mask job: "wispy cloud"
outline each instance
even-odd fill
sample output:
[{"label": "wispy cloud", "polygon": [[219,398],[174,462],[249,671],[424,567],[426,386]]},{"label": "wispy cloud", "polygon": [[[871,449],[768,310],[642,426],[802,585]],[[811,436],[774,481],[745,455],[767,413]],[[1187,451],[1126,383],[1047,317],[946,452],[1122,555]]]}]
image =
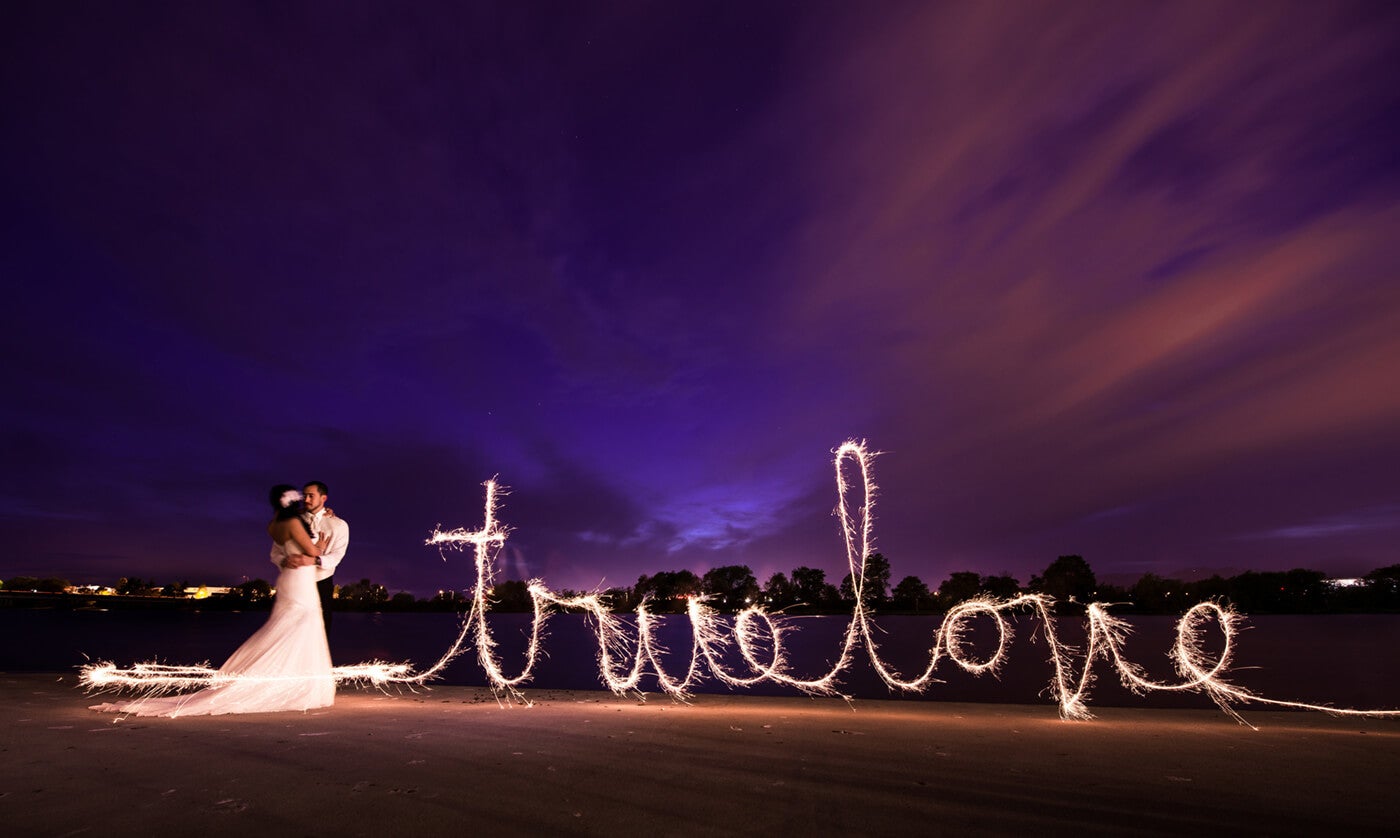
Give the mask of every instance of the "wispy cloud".
[{"label": "wispy cloud", "polygon": [[1369,508],[1313,520],[1302,524],[1287,526],[1239,536],[1240,540],[1304,539],[1320,539],[1340,535],[1400,529],[1400,505]]}]

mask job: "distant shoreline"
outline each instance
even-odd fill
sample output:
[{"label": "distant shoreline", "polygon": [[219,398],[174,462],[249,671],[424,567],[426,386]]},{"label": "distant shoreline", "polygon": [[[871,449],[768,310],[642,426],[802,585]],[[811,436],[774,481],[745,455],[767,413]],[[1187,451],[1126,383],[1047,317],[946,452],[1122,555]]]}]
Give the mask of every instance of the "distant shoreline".
[{"label": "distant shoreline", "polygon": [[[184,596],[106,595],[0,590],[0,609],[79,611],[145,610],[156,611],[270,611],[273,599],[250,600],[235,596],[217,595],[200,598]],[[466,613],[468,601],[449,604],[418,600],[408,606],[391,602],[363,603],[336,599],[332,609],[337,612],[386,613]],[[1302,615],[1387,615],[1400,614],[1396,608],[1334,608],[1306,610],[1270,609],[1241,610],[1245,616]],[[1173,616],[1173,612],[1142,608],[1124,602],[1111,604],[1111,611],[1119,616],[1140,615]],[[943,616],[943,610],[878,609],[875,616]],[[795,614],[788,616],[840,616],[849,614],[849,610],[832,609]],[[525,608],[493,606],[490,610],[493,614],[531,613]],[[613,613],[627,615],[631,610],[618,610]],[[1071,612],[1059,616],[1078,616]],[[1068,603],[1059,603],[1057,607],[1062,608]]]}]

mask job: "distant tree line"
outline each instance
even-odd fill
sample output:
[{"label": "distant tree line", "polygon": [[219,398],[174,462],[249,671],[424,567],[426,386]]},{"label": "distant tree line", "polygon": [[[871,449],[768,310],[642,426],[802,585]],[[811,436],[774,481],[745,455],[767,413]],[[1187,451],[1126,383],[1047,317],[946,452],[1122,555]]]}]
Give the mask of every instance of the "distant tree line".
[{"label": "distant tree line", "polygon": [[[866,558],[862,591],[867,606],[881,613],[941,613],[967,600],[985,597],[1009,599],[1024,593],[1040,593],[1056,599],[1058,614],[1079,614],[1090,601],[1112,604],[1115,613],[1180,614],[1201,601],[1220,601],[1246,613],[1364,613],[1400,611],[1400,564],[1373,570],[1351,586],[1335,585],[1321,572],[1303,569],[1280,572],[1251,571],[1227,578],[1219,576],[1188,582],[1147,573],[1131,586],[1101,584],[1087,561],[1080,555],[1060,556],[1023,586],[1012,575],[985,575],[972,571],[953,572],[933,590],[917,576],[905,576],[891,587],[891,564],[880,552]],[[634,586],[612,588],[602,592],[614,611],[629,612],[645,601],[653,613],[684,613],[690,597],[705,596],[710,607],[731,614],[751,605],[790,614],[848,614],[855,603],[855,586],[848,572],[836,586],[828,582],[824,570],[802,566],[788,573],[776,572],[761,584],[747,565],[726,565],[698,575],[687,569],[640,576]],[[529,611],[533,607],[525,582],[510,580],[495,584],[490,594],[493,611]],[[466,594],[447,592],[438,596],[463,607],[470,603]]]},{"label": "distant tree line", "polygon": [[[1180,614],[1199,602],[1215,599],[1246,613],[1363,613],[1400,611],[1400,564],[1374,569],[1354,585],[1336,585],[1321,572],[1303,569],[1280,572],[1249,571],[1229,578],[1218,576],[1188,582],[1148,573],[1126,588],[1099,583],[1090,565],[1079,555],[1060,556],[1023,586],[1010,575],[983,575],[973,571],[953,572],[933,590],[917,576],[905,576],[891,587],[891,564],[881,552],[867,556],[861,588],[866,606],[881,613],[942,613],[964,601],[982,597],[1008,599],[1023,593],[1040,593],[1056,599],[1059,614],[1081,613],[1088,602],[1112,603],[1115,613]],[[775,572],[761,585],[747,565],[725,565],[698,575],[688,569],[641,575],[633,586],[612,588],[602,592],[613,611],[631,612],[645,601],[652,613],[682,613],[693,596],[705,596],[710,607],[731,614],[753,605],[788,614],[847,614],[855,605],[856,587],[850,573],[833,586],[823,570],[800,565],[789,573]],[[337,587],[335,609],[350,611],[463,611],[471,605],[470,592],[446,590],[424,600],[402,591],[391,595],[386,587],[366,579]],[[273,589],[265,579],[255,579],[203,600],[204,607],[270,608]],[[125,597],[186,599],[189,582],[161,586],[138,577],[122,577],[112,589]],[[492,609],[501,612],[527,612],[533,607],[526,582],[508,579],[494,585],[489,594]],[[76,589],[65,579],[21,576],[0,583],[5,592],[33,592],[88,597],[93,594]]]}]

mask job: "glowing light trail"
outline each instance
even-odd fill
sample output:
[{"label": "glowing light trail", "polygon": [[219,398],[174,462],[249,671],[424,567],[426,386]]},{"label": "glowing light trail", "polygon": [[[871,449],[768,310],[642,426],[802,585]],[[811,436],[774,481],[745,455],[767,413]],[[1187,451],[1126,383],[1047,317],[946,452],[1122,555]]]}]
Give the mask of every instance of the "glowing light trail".
[{"label": "glowing light trail", "polygon": [[[146,697],[178,692],[193,688],[216,687],[236,682],[252,682],[276,683],[302,680],[303,676],[262,676],[224,673],[207,665],[167,665],[152,663],[141,663],[127,669],[120,669],[108,663],[82,667],[82,682],[85,687],[97,690],[137,689]],[[412,665],[371,662],[353,666],[333,667],[332,676],[337,683],[363,683],[380,685],[396,682],[412,675]]]},{"label": "glowing light trail", "polygon": [[[1226,681],[1241,616],[1228,606],[1206,601],[1191,608],[1177,623],[1176,640],[1169,655],[1181,680],[1171,683],[1147,678],[1141,666],[1124,657],[1123,646],[1132,626],[1096,602],[1087,607],[1087,641],[1082,653],[1057,638],[1052,598],[1032,593],[1009,599],[978,598],[952,607],[935,632],[927,666],[918,675],[902,676],[881,658],[865,591],[865,560],[873,551],[873,507],[877,492],[870,465],[874,456],[863,442],[847,441],[834,453],[839,517],[856,601],[837,659],[826,672],[813,678],[795,675],[785,653],[785,618],[755,606],[740,611],[729,630],[702,596],[688,600],[692,644],[684,675],[669,673],[663,660],[669,653],[657,640],[655,617],[645,601],[635,610],[635,629],[629,630],[598,593],[563,598],[536,579],[528,583],[534,614],[522,671],[510,677],[502,668],[488,621],[496,555],[509,534],[497,519],[498,497],[505,492],[494,480],[487,481],[483,526],[477,530],[434,531],[426,543],[443,549],[472,547],[476,578],[470,610],[454,643],[436,663],[420,672],[408,664],[368,663],[333,669],[336,682],[418,686],[434,678],[470,645],[499,699],[530,704],[520,688],[530,680],[541,652],[542,630],[552,609],[580,609],[593,621],[600,681],[615,693],[638,692],[643,676],[654,675],[662,692],[681,700],[706,676],[736,689],[763,683],[783,684],[810,694],[840,696],[839,677],[853,665],[857,648],[864,645],[870,664],[889,687],[921,693],[940,680],[934,676],[944,657],[969,674],[996,673],[1003,666],[1013,631],[1005,615],[1028,610],[1037,617],[1048,646],[1053,673],[1048,689],[1064,719],[1087,719],[1093,665],[1100,661],[1112,668],[1123,685],[1138,695],[1160,691],[1204,693],[1233,718],[1244,723],[1235,705],[1253,704],[1355,716],[1400,717],[1400,710],[1347,709],[1264,697]],[[104,662],[82,668],[82,684],[92,690],[133,689],[150,696],[241,679],[210,668],[141,664],[125,670]],[[989,617],[997,632],[997,647],[986,659],[975,659],[964,641],[970,621]],[[1221,633],[1224,645],[1214,661],[1202,648],[1210,624]],[[857,472],[864,502],[852,513],[846,469]],[[750,671],[731,673],[723,659],[732,646]]]}]

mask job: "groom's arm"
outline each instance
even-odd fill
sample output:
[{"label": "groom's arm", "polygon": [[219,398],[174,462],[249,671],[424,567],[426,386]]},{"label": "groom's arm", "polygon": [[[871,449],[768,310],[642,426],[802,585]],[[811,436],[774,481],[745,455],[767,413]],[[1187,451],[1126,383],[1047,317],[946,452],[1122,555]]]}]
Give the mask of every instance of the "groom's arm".
[{"label": "groom's arm", "polygon": [[298,554],[294,557],[288,555],[284,547],[274,541],[270,551],[270,561],[280,570],[284,568],[293,568],[314,562],[313,558]]},{"label": "groom's arm", "polygon": [[326,520],[326,541],[318,563],[323,571],[333,572],[347,551],[349,540],[349,526],[343,519],[337,517]]}]

